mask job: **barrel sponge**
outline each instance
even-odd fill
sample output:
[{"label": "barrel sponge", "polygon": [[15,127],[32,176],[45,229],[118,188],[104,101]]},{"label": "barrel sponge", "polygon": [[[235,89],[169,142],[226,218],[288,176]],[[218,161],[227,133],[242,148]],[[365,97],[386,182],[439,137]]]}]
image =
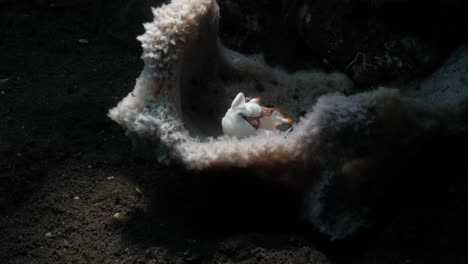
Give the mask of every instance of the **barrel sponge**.
[{"label": "barrel sponge", "polygon": [[[202,170],[246,168],[268,179],[288,184],[302,191],[305,198],[305,218],[325,233],[336,239],[345,237],[365,224],[362,212],[357,206],[338,206],[331,210],[325,205],[325,199],[342,190],[333,186],[337,182],[360,182],[361,177],[378,177],[380,169],[398,162],[387,158],[401,155],[402,147],[409,148],[422,136],[437,133],[451,133],[464,127],[462,118],[468,90],[461,80],[466,73],[451,68],[466,69],[468,62],[468,49],[465,45],[439,71],[416,88],[394,89],[381,87],[370,91],[354,93],[351,81],[343,73],[327,73],[318,70],[288,73],[282,69],[268,66],[260,56],[247,56],[225,48],[218,38],[219,9],[215,0],[174,0],[153,10],[155,20],[145,25],[146,32],[137,38],[142,42],[144,67],[132,91],[109,112],[109,116],[124,128],[132,141],[135,154],[166,163],[175,163],[189,170]],[[222,136],[221,119],[238,92],[254,96],[261,96],[264,102],[277,106],[297,121],[290,130],[265,136],[258,135],[240,139]],[[373,168],[372,173],[366,173],[369,167]]]},{"label": "barrel sponge", "polygon": [[[136,151],[163,161],[176,161],[191,169],[202,170],[206,168],[228,166],[247,167],[259,164],[282,163],[304,159],[307,151],[307,134],[305,130],[310,125],[306,118],[291,133],[241,139],[224,137],[221,133],[221,119],[231,100],[240,91],[254,95],[259,85],[268,92],[261,96],[264,101],[280,106],[289,116],[298,116],[312,107],[320,95],[335,92],[345,92],[351,88],[351,83],[345,75],[338,73],[327,74],[321,71],[299,72],[290,75],[281,69],[268,67],[260,58],[251,58],[224,48],[218,39],[218,27],[219,13],[216,1],[202,0],[175,0],[154,10],[155,20],[145,25],[146,32],[137,38],[142,42],[143,52],[144,68],[137,80],[133,91],[108,113],[110,117],[125,128],[135,143]],[[155,149],[146,149],[143,145],[153,145]]]}]

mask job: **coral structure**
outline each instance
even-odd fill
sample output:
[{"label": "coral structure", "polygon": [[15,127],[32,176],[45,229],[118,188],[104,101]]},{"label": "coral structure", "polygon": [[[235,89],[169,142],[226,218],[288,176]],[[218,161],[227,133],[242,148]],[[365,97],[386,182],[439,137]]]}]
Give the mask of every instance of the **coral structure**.
[{"label": "coral structure", "polygon": [[[449,60],[447,66],[420,87],[403,92],[395,89],[381,88],[363,93],[351,94],[352,84],[345,75],[338,73],[327,74],[319,71],[288,73],[280,69],[267,66],[259,57],[248,57],[223,47],[218,38],[219,10],[215,0],[175,0],[153,11],[154,21],[145,25],[146,32],[138,38],[142,43],[145,66],[132,92],[110,111],[109,116],[126,129],[127,135],[131,138],[136,152],[147,157],[155,157],[162,162],[177,162],[188,169],[199,170],[242,168],[249,168],[274,181],[284,182],[302,190],[305,195],[305,218],[333,239],[344,238],[365,224],[364,210],[342,204],[331,209],[325,204],[325,196],[335,182],[344,182],[346,186],[358,186],[370,177],[376,177],[389,162],[389,157],[400,154],[404,145],[409,147],[420,142],[420,138],[433,133],[452,133],[463,126],[461,116],[468,92],[462,73],[468,59],[468,47],[462,47],[458,52],[457,59]],[[222,136],[221,120],[236,94],[241,91],[250,95],[261,94],[264,101],[270,102],[284,110],[286,114],[300,120],[289,132],[258,135],[240,139]],[[446,67],[456,67],[443,73]]]}]

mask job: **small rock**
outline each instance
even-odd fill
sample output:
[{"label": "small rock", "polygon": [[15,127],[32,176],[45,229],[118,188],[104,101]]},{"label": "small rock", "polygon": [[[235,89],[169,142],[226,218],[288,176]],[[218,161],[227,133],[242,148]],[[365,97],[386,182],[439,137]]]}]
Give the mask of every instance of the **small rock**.
[{"label": "small rock", "polygon": [[199,261],[201,258],[201,256],[197,254],[195,254],[188,257],[186,257],[183,259],[187,262],[191,263],[195,262],[199,262]]},{"label": "small rock", "polygon": [[[7,78],[5,79],[0,79],[0,87],[1,89],[3,85],[6,85],[9,79]],[[3,96],[5,94],[7,93],[3,90],[1,91],[0,92]]]},{"label": "small rock", "polygon": [[123,218],[121,217],[123,216],[119,213],[115,213],[113,217],[117,219]]},{"label": "small rock", "polygon": [[66,240],[64,240],[64,246],[67,248],[71,247],[71,244]]}]

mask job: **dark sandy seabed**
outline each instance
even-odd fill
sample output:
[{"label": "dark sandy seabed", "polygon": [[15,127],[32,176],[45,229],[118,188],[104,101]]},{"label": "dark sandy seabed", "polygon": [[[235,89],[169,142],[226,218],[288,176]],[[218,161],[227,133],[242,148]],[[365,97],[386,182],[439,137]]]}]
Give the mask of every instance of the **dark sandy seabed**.
[{"label": "dark sandy seabed", "polygon": [[[148,16],[144,4],[137,1],[0,1],[0,263],[314,263],[468,263],[468,186],[465,157],[450,163],[440,170],[440,184],[431,191],[414,190],[418,195],[370,231],[344,241],[330,242],[302,222],[297,214],[300,198],[278,186],[265,183],[260,180],[227,175],[192,175],[174,168],[164,167],[132,158],[130,144],[121,128],[106,117],[108,109],[113,106],[132,88],[142,66],[139,46],[133,37],[142,31],[141,22]],[[456,141],[459,150],[467,144]],[[447,152],[451,158],[461,156]]]}]

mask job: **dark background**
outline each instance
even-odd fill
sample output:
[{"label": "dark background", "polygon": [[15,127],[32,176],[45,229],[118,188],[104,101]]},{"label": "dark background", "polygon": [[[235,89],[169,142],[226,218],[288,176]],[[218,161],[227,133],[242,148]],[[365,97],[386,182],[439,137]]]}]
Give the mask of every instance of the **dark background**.
[{"label": "dark background", "polygon": [[[142,67],[139,44],[134,38],[143,32],[142,23],[151,19],[150,6],[157,6],[162,1],[124,0],[34,0],[0,0],[0,258],[3,263],[130,263],[326,263],[467,263],[468,184],[462,156],[451,152],[450,146],[443,149],[454,162],[441,162],[436,188],[429,190],[414,189],[413,197],[370,232],[339,242],[330,242],[302,222],[299,216],[301,198],[283,187],[236,175],[189,175],[183,171],[133,159],[130,155],[130,143],[121,128],[106,117],[106,112],[131,90]],[[263,53],[267,62],[291,71],[311,68],[344,71],[354,80],[356,92],[380,85],[398,86],[424,78],[440,66],[450,53],[468,38],[467,1],[357,0],[273,1],[221,0],[221,38],[228,47],[250,54]],[[467,144],[457,137],[452,145]]]}]

